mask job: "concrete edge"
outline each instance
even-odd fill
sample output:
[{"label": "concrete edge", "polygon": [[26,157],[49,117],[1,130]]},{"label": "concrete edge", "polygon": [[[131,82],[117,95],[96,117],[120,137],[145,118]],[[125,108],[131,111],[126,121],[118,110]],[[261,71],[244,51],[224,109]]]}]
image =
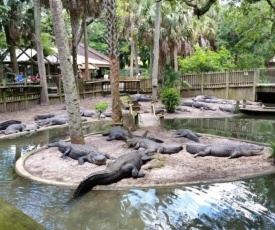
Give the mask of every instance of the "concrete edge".
[{"label": "concrete edge", "polygon": [[36,149],[25,154],[18,159],[15,164],[15,171],[18,175],[30,180],[40,182],[44,184],[55,185],[67,187],[75,187],[79,184],[70,183],[66,182],[61,182],[49,180],[38,177],[35,176],[31,174],[26,170],[25,171],[25,167],[24,167],[26,159],[30,156],[42,150],[47,148],[47,146],[43,146],[43,147]]},{"label": "concrete edge", "polygon": [[[270,175],[275,173],[275,169],[258,173],[252,175],[248,175],[244,176],[210,180],[204,181],[177,182],[173,183],[157,184],[146,184],[134,186],[120,186],[112,185],[96,186],[93,190],[125,190],[141,188],[152,188],[150,187],[159,188],[164,188],[177,186],[196,185],[200,184],[219,183],[234,181],[246,179],[250,179],[262,176]],[[18,159],[15,164],[15,170],[18,175],[30,180],[45,184],[75,189],[80,183],[61,182],[50,180],[44,179],[33,175],[28,172],[24,167],[25,162],[28,157],[42,150],[47,148],[47,146],[44,146],[29,152],[25,154]],[[269,145],[265,144],[256,142],[248,141],[248,143],[252,143],[261,145],[265,147]],[[224,138],[218,136],[205,134],[200,135],[206,136]],[[232,140],[236,140],[240,141],[239,139],[229,138]],[[244,143],[246,141],[240,140]]]}]

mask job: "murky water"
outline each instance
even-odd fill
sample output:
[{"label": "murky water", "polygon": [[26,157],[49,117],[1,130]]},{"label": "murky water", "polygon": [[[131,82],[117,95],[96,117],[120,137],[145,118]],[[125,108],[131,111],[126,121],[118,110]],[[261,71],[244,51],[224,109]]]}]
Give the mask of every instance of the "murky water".
[{"label": "murky water", "polygon": [[[45,185],[29,181],[17,176],[14,171],[14,164],[17,158],[34,148],[61,138],[65,139],[68,135],[66,128],[59,130],[47,130],[28,137],[22,137],[11,140],[0,140],[0,196],[15,206],[48,229],[132,229],[209,229],[275,229],[275,175],[268,176],[233,182],[206,184],[190,186],[180,186],[168,188],[160,188],[134,189],[123,191],[92,191],[82,198],[69,206],[65,205],[74,191],[60,187]],[[273,138],[273,125],[266,125],[261,135],[268,140]],[[270,119],[265,122],[275,121]],[[266,131],[269,135],[263,135]]]},{"label": "murky water", "polygon": [[243,115],[239,115],[235,117],[217,118],[200,118],[178,119],[166,119],[164,122],[164,127],[167,129],[190,129],[195,132],[204,133],[221,136],[253,141],[267,143],[271,141],[275,141],[275,116],[255,116],[251,115],[249,116]]}]

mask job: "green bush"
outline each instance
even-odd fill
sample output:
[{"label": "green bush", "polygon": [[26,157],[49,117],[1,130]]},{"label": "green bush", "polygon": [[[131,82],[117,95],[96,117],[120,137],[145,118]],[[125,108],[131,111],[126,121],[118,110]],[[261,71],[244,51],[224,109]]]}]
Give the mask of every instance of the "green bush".
[{"label": "green bush", "polygon": [[180,95],[179,90],[178,90],[174,88],[165,88],[162,92],[160,96],[161,100],[165,107],[168,113],[172,113],[175,112],[175,108],[180,104]]},{"label": "green bush", "polygon": [[232,69],[235,67],[230,51],[229,51],[223,47],[217,52],[216,52],[209,50],[204,50],[198,46],[195,46],[195,53],[191,56],[184,59],[180,58],[179,59],[179,67],[180,71],[184,74],[189,73],[198,73],[216,71],[224,71]]},{"label": "green bush", "polygon": [[273,162],[275,165],[275,142],[271,141],[270,144],[271,149],[272,153],[271,151],[271,156],[269,157],[273,158]]},{"label": "green bush", "polygon": [[106,102],[100,102],[95,105],[95,110],[99,113],[101,114],[103,112],[108,108],[108,103]]}]

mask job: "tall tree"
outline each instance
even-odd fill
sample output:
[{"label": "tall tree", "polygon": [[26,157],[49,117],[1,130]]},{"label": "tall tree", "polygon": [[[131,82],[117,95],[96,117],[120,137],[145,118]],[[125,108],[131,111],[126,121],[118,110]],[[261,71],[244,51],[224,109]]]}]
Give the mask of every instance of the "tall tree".
[{"label": "tall tree", "polygon": [[153,56],[154,54],[152,73],[152,96],[154,102],[157,98],[158,84],[158,71],[159,53],[159,37],[160,31],[159,33],[160,28],[161,16],[161,0],[157,0],[155,1],[156,5],[156,17],[155,22],[154,41],[154,45]]},{"label": "tall tree", "polygon": [[37,59],[39,72],[40,78],[40,83],[42,87],[41,94],[40,103],[43,105],[48,105],[49,103],[48,92],[47,85],[46,72],[44,60],[43,47],[41,33],[41,1],[39,0],[34,0],[34,12],[35,32],[35,38],[37,50]]},{"label": "tall tree", "polygon": [[102,2],[98,0],[63,0],[64,6],[68,11],[69,12],[72,32],[72,47],[73,67],[74,73],[76,76],[77,70],[77,47],[83,34],[84,30],[85,22],[87,26],[93,22],[95,18],[99,17],[102,11]]},{"label": "tall tree", "polygon": [[106,17],[108,34],[107,35],[108,47],[110,62],[110,82],[111,86],[112,106],[112,119],[113,123],[121,123],[122,118],[122,114],[120,101],[119,82],[119,61],[118,38],[118,29],[116,11],[116,0],[103,0],[104,8]]},{"label": "tall tree", "polygon": [[58,49],[58,53],[60,61],[62,80],[64,88],[65,99],[66,105],[66,109],[68,113],[69,119],[69,125],[71,142],[73,143],[84,144],[84,138],[81,120],[80,110],[77,92],[76,84],[76,80],[74,76],[72,65],[70,57],[70,52],[69,48],[68,39],[66,35],[65,28],[64,20],[62,12],[63,8],[62,5],[61,0],[50,0],[50,5],[53,22],[54,31],[56,39]]},{"label": "tall tree", "polygon": [[17,59],[16,54],[16,47],[20,45],[21,38],[25,38],[26,41],[31,41],[31,37],[33,33],[33,15],[30,15],[32,9],[26,4],[30,2],[27,0],[11,0],[3,1],[5,0],[0,0],[0,6],[2,6],[2,13],[5,12],[0,17],[0,27],[4,29],[7,43],[9,48],[12,65],[13,70],[14,74],[19,72]]}]

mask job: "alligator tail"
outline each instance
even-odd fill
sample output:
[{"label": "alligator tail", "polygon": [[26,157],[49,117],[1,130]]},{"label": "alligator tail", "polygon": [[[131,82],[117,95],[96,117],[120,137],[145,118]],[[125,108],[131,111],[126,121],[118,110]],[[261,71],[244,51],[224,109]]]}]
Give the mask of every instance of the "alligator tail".
[{"label": "alligator tail", "polygon": [[88,192],[94,187],[97,185],[108,185],[116,182],[122,179],[122,173],[120,172],[106,172],[104,169],[103,171],[97,172],[92,174],[82,181],[77,188],[73,195],[73,197],[74,199],[79,197],[82,196]]}]

